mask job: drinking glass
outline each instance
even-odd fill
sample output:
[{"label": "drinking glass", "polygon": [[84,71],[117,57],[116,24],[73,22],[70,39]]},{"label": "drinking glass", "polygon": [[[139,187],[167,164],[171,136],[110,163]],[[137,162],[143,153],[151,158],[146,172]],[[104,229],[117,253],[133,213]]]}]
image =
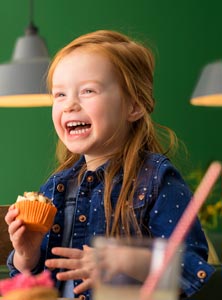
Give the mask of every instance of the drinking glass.
[{"label": "drinking glass", "polygon": [[[121,238],[117,239],[113,238],[97,237],[93,241],[93,246],[95,250],[96,270],[94,276],[95,283],[93,290],[93,299],[96,300],[139,300],[141,296],[141,289],[149,275],[160,267],[164,259],[165,250],[167,245],[167,239],[163,239],[157,238],[153,239],[149,238]],[[170,262],[164,270],[155,288],[150,298],[148,295],[146,300],[175,300],[179,299],[179,284],[182,247],[181,249],[176,251]]]}]

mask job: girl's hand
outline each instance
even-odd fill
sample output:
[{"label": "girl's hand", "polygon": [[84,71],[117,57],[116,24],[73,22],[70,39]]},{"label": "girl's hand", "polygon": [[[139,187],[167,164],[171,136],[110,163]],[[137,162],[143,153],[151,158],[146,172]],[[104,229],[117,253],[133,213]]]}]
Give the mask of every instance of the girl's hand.
[{"label": "girl's hand", "polygon": [[109,281],[118,274],[122,273],[143,282],[146,277],[148,273],[148,266],[150,261],[151,255],[150,251],[144,248],[124,246],[112,245],[108,246],[97,250],[98,268],[103,275],[105,281]]},{"label": "girl's hand", "polygon": [[[16,220],[17,215],[18,217],[19,212],[15,205],[11,205],[5,217],[5,220],[8,225],[8,230],[11,241],[14,249],[15,249],[14,262],[15,267],[19,269],[17,270],[23,271],[23,268],[28,269],[35,267],[38,261],[40,253],[40,247],[44,234],[40,232],[35,232],[27,230],[22,220]],[[16,263],[17,260],[18,266]]]},{"label": "girl's hand", "polygon": [[52,249],[52,253],[59,256],[63,258],[52,259],[46,260],[45,265],[49,268],[54,268],[65,269],[65,271],[57,273],[57,279],[62,281],[69,280],[82,279],[83,282],[74,288],[74,293],[78,294],[83,292],[93,286],[92,274],[95,268],[94,255],[94,249],[84,245],[83,250],[77,249],[68,248],[56,247]]}]

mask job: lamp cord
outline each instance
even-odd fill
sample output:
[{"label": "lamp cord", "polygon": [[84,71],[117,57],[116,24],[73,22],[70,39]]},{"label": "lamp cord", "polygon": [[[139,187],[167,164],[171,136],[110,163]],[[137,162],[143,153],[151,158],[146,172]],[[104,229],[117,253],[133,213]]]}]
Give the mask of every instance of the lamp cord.
[{"label": "lamp cord", "polygon": [[34,9],[34,5],[33,0],[29,0],[29,24],[25,30],[25,34],[28,35],[36,35],[38,33],[38,29],[34,24],[33,17]]}]

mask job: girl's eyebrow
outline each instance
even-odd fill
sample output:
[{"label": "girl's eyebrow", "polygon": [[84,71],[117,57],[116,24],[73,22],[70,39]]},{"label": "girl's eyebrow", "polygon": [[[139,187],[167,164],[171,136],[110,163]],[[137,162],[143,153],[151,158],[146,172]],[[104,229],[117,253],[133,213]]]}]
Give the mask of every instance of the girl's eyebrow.
[{"label": "girl's eyebrow", "polygon": [[81,85],[90,83],[101,84],[102,84],[101,81],[97,80],[83,80],[85,81],[80,81],[79,84]]},{"label": "girl's eyebrow", "polygon": [[[104,85],[101,81],[97,80],[83,80],[85,81],[81,81],[77,84],[81,86],[82,85],[87,84],[91,84],[91,83],[100,85]],[[60,88],[64,88],[65,85],[63,84],[54,84],[51,89]]]},{"label": "girl's eyebrow", "polygon": [[52,89],[55,88],[62,88],[63,86],[64,85],[57,84],[56,85],[52,85]]}]

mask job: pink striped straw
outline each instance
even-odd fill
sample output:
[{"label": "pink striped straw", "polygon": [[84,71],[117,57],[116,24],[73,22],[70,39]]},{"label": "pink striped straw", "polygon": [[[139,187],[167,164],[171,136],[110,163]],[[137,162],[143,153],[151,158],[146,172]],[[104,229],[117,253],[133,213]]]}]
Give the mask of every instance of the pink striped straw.
[{"label": "pink striped straw", "polygon": [[197,215],[199,210],[209,194],[212,188],[215,183],[221,172],[222,166],[220,162],[212,162],[206,172],[195,192],[192,198],[179,221],[173,232],[170,237],[167,245],[164,259],[160,267],[155,271],[149,275],[147,277],[141,289],[140,294],[140,300],[152,299],[152,295],[165,269],[169,263],[176,251],[179,246],[183,241]]}]

